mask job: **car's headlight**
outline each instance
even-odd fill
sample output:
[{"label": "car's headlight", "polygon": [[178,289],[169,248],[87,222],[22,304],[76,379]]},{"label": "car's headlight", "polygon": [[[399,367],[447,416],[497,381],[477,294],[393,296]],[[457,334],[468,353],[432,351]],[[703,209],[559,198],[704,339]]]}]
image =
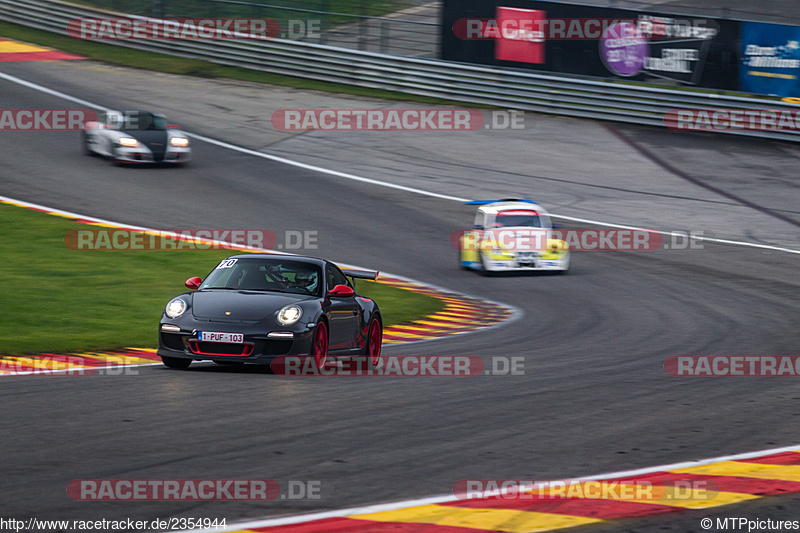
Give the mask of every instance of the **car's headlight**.
[{"label": "car's headlight", "polygon": [[189,140],[185,138],[181,137],[174,137],[170,139],[170,143],[172,146],[179,147],[188,147],[189,145]]},{"label": "car's headlight", "polygon": [[118,143],[122,146],[127,147],[135,147],[139,144],[137,140],[133,138],[125,137],[123,137],[118,139]]},{"label": "car's headlight", "polygon": [[299,306],[295,305],[288,305],[281,309],[277,315],[277,319],[280,324],[286,326],[296,323],[300,319],[302,315],[302,310]]},{"label": "car's headlight", "polygon": [[168,303],[165,310],[166,315],[171,318],[176,318],[180,316],[185,312],[187,305],[183,299],[179,298],[175,298]]}]

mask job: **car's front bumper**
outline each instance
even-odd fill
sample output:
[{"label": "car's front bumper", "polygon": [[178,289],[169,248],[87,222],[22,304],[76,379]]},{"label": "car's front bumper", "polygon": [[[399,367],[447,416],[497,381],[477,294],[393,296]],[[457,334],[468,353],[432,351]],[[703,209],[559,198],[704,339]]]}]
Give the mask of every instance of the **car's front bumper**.
[{"label": "car's front bumper", "polygon": [[468,268],[479,270],[496,271],[565,271],[569,269],[570,258],[568,253],[561,253],[554,257],[550,257],[551,253],[544,257],[526,257],[518,258],[512,254],[507,254],[491,256],[485,256],[477,261],[462,261],[462,265]]},{"label": "car's front bumper", "polygon": [[[285,330],[278,330],[267,332],[244,333],[244,343],[226,343],[198,341],[197,330],[183,330],[179,332],[163,331],[161,326],[172,322],[162,322],[159,328],[159,347],[157,351],[158,356],[183,359],[264,364],[269,364],[277,357],[288,355],[310,355],[313,344],[313,327],[300,326],[293,331]],[[229,329],[231,333],[242,333],[242,331],[232,331],[237,328],[223,328],[218,324],[203,326],[205,330],[222,331]],[[292,338],[285,338],[288,333],[292,334]],[[280,338],[274,334],[281,334]]]},{"label": "car's front bumper", "polygon": [[114,158],[116,162],[121,163],[159,164],[164,163],[168,164],[187,163],[191,160],[191,148],[170,148],[164,154],[163,159],[158,160],[148,148],[141,146],[138,147],[117,147],[114,152]]}]

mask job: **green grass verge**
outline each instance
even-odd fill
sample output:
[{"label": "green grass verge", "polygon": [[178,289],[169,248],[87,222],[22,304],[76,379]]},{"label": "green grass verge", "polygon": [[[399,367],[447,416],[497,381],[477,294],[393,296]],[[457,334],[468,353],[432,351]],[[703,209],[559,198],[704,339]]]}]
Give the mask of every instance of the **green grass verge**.
[{"label": "green grass verge", "polygon": [[[0,355],[12,355],[109,350],[125,347],[155,347],[157,327],[163,307],[172,296],[184,291],[183,282],[193,275],[205,276],[219,260],[235,252],[227,250],[116,251],[77,251],[68,249],[63,240],[67,230],[87,228],[85,224],[7,204],[0,204],[0,226],[3,230],[0,240],[0,257],[4,257],[4,265],[0,270],[0,311]],[[358,281],[358,292],[378,301],[386,326],[413,320],[438,311],[445,306],[441,300],[377,283]]]},{"label": "green grass verge", "polygon": [[325,82],[215,64],[208,61],[178,57],[94,42],[74,39],[69,37],[0,21],[0,37],[12,39],[53,48],[111,64],[140,69],[173,74],[194,76],[206,78],[223,78],[276,85],[308,90],[315,90],[356,96],[442,105],[457,105],[463,107],[475,107],[440,99],[410,95],[403,93],[374,89],[356,87],[344,84]]},{"label": "green grass verge", "polygon": [[375,282],[358,279],[356,283],[356,290],[360,294],[373,299],[379,304],[384,322],[384,327],[411,322],[442,310],[446,306],[442,300]]}]

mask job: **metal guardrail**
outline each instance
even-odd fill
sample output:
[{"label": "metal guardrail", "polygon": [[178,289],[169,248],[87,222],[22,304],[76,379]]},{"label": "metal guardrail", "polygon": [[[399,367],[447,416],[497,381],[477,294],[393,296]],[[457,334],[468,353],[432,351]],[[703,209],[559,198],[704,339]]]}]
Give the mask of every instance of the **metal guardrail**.
[{"label": "metal guardrail", "polygon": [[[664,127],[664,115],[672,109],[770,110],[800,113],[800,105],[766,98],[733,96],[551,75],[443,61],[386,55],[296,41],[273,39],[268,41],[195,40],[145,41],[120,40],[102,42],[137,49],[183,57],[204,59],[214,63],[304,78],[400,92],[405,94],[441,98],[459,102],[567,116]],[[119,17],[123,15],[68,4],[54,0],[0,0],[0,20],[66,35],[69,20],[82,17]],[[800,129],[789,131],[725,130],[725,133],[781,140],[800,141]]]},{"label": "metal guardrail", "polygon": [[282,37],[331,46],[413,57],[438,58],[442,0],[390,0],[378,2],[365,0],[112,0],[82,0],[82,4],[95,8],[161,19],[192,17],[237,19],[244,18],[270,18],[287,31]]}]

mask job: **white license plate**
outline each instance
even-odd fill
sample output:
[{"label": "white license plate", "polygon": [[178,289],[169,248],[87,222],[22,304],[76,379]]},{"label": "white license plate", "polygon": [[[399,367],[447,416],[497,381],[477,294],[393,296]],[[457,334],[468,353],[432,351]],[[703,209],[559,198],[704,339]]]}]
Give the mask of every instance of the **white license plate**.
[{"label": "white license plate", "polygon": [[244,335],[239,333],[212,332],[206,331],[202,331],[198,333],[198,340],[201,341],[211,342],[234,343],[240,344],[244,342]]}]

